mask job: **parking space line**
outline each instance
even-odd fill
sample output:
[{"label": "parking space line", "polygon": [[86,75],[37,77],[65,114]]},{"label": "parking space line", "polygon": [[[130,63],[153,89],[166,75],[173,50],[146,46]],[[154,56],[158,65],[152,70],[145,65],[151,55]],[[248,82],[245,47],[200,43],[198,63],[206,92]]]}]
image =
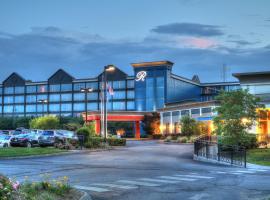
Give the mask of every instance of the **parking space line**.
[{"label": "parking space line", "polygon": [[169,176],[159,176],[159,178],[168,179],[174,180],[185,181],[194,181],[198,179],[187,178],[183,178],[170,176]]},{"label": "parking space line", "polygon": [[74,186],[74,188],[84,190],[96,192],[100,192],[98,193],[103,192],[107,192],[112,191],[104,188],[95,187],[89,186],[91,187],[85,186]]},{"label": "parking space line", "polygon": [[163,180],[159,179],[147,178],[142,178],[138,180],[153,182],[166,183],[173,183],[171,184],[175,183],[179,183],[181,181],[173,180]]},{"label": "parking space line", "polygon": [[196,178],[207,179],[211,179],[215,177],[204,176],[196,175],[174,175],[178,177],[183,177]]},{"label": "parking space line", "polygon": [[134,185],[143,186],[153,187],[162,186],[160,184],[150,183],[146,182],[136,181],[123,180],[120,180],[116,182],[122,183]]}]

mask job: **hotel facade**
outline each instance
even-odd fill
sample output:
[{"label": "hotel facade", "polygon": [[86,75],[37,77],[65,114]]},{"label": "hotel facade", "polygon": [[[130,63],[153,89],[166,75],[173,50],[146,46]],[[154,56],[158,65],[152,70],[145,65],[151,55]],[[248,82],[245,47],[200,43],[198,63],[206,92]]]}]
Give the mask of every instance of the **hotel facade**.
[{"label": "hotel facade", "polygon": [[[140,123],[146,113],[160,112],[161,116],[161,133],[166,134],[175,133],[179,132],[179,122],[182,116],[188,115],[198,120],[206,122],[210,124],[212,118],[215,114],[212,109],[219,105],[214,101],[214,97],[222,90],[230,91],[242,88],[248,88],[250,92],[261,97],[263,102],[270,109],[270,72],[243,73],[233,74],[239,81],[235,82],[201,83],[198,76],[195,75],[191,80],[172,73],[173,63],[169,61],[156,61],[154,62],[144,62],[130,64],[133,67],[134,75],[129,75],[116,67],[111,71],[106,72],[107,82],[113,89],[113,95],[109,97],[107,105],[109,121],[129,121],[135,124],[134,129],[136,137],[140,137]],[[103,76],[104,72],[93,78],[77,79],[63,70],[61,68],[45,81],[35,82],[26,80],[17,73],[12,73],[0,86],[0,113],[2,117],[23,116],[39,116],[47,114],[66,116],[80,116],[86,109],[88,113],[87,119],[96,121],[96,130],[100,133],[100,116]],[[260,120],[264,132],[270,133],[270,112],[266,111],[266,118]],[[80,91],[83,88],[90,88],[93,90],[86,95]]]}]

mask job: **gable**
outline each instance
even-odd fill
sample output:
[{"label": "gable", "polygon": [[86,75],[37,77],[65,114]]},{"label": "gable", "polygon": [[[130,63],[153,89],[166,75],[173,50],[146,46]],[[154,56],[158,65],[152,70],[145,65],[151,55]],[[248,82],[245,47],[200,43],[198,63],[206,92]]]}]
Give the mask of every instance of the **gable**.
[{"label": "gable", "polygon": [[[107,81],[111,81],[124,80],[126,79],[128,75],[119,69],[120,68],[114,67],[116,68],[112,71],[108,71],[106,72],[107,74]],[[99,80],[103,79],[102,78],[103,73],[104,75],[104,72],[102,73],[98,76]]]},{"label": "gable", "polygon": [[73,77],[63,70],[61,69],[60,69],[52,75],[48,80],[48,83],[51,84],[60,84],[71,83],[74,79],[74,77]]},{"label": "gable", "polygon": [[20,86],[24,86],[25,84],[25,79],[21,77],[21,76],[16,73],[12,73],[7,79],[3,81],[3,86],[7,87]]}]

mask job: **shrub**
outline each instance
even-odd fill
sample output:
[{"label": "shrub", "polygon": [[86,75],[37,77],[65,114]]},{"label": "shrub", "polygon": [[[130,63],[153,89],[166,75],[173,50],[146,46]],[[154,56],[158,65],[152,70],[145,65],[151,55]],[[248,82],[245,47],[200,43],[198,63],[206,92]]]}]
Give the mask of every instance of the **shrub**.
[{"label": "shrub", "polygon": [[182,134],[189,137],[193,135],[198,135],[200,132],[198,124],[195,119],[189,117],[189,116],[186,116],[182,117],[180,122],[181,128],[181,130]]},{"label": "shrub", "polygon": [[[255,148],[258,147],[259,143],[258,145],[256,134],[242,134],[242,137],[239,139],[238,137],[238,141],[237,145],[239,145],[245,147],[247,149]],[[235,142],[236,138],[229,136],[224,136],[219,138],[219,143],[226,145],[236,145]]]},{"label": "shrub", "polygon": [[177,142],[182,143],[187,143],[188,142],[188,138],[185,136],[181,136],[177,138]]},{"label": "shrub", "polygon": [[125,146],[126,144],[126,139],[118,138],[107,138],[107,141],[110,146]]},{"label": "shrub", "polygon": [[85,142],[85,147],[88,148],[97,148],[104,147],[104,142],[105,142],[104,138],[98,137],[90,137],[86,143]]},{"label": "shrub", "polygon": [[3,200],[10,199],[12,194],[13,188],[12,189],[12,184],[9,179],[5,177],[0,174],[0,200]]},{"label": "shrub", "polygon": [[164,142],[171,142],[172,138],[172,136],[167,136],[164,140]]},{"label": "shrub", "polygon": [[77,131],[80,127],[81,129],[82,125],[78,123],[70,122],[72,123],[63,124],[63,129],[71,131]]},{"label": "shrub", "polygon": [[45,130],[50,129],[58,129],[60,125],[59,118],[54,116],[48,116],[50,115],[42,117],[35,118],[30,121],[30,128],[35,129],[41,129]]},{"label": "shrub", "polygon": [[164,136],[161,134],[153,134],[152,137],[152,139],[164,139]]},{"label": "shrub", "polygon": [[89,128],[85,127],[82,127],[77,130],[77,135],[83,135],[84,136],[84,140],[86,143],[89,139],[91,134],[90,135],[90,131]]},{"label": "shrub", "polygon": [[194,143],[195,139],[196,141],[197,136],[190,136],[188,139],[189,144],[190,143]]}]

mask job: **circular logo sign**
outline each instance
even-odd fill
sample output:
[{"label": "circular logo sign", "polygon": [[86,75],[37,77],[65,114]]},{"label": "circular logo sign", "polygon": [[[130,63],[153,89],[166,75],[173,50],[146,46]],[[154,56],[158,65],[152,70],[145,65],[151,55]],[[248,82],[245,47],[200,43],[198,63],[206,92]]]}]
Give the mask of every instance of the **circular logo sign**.
[{"label": "circular logo sign", "polygon": [[136,78],[135,80],[138,81],[145,81],[146,75],[147,77],[147,72],[145,71],[141,71],[137,73]]}]

